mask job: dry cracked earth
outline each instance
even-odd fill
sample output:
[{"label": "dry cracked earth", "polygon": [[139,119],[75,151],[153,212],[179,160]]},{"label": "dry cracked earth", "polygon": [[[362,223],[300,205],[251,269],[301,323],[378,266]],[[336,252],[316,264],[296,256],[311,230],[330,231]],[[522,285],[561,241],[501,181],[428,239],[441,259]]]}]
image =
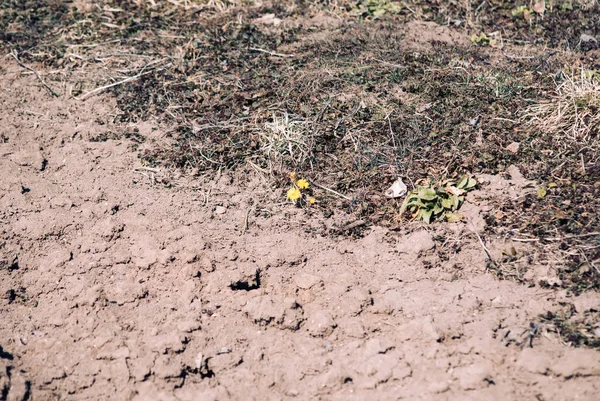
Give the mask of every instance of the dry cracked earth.
[{"label": "dry cracked earth", "polygon": [[[372,227],[359,239],[324,234],[334,223],[282,202],[282,190],[274,191],[260,175],[222,172],[202,177],[187,177],[142,167],[128,140],[90,141],[111,128],[105,124],[115,112],[114,100],[100,96],[84,102],[52,98],[10,58],[2,59],[0,124],[0,400],[394,400],[597,400],[600,392],[600,352],[570,347],[537,324],[539,315],[570,301],[580,311],[600,306],[597,292],[569,298],[566,292],[500,280],[486,268],[487,257],[475,233],[482,228],[486,198],[512,196],[525,184],[516,169],[511,178],[479,177],[483,189],[471,194],[466,209],[470,221],[443,228],[438,225],[400,233]],[[435,251],[441,246],[437,230],[449,230],[455,239],[452,257],[444,259]],[[162,128],[145,122],[136,127],[150,139],[143,147],[164,139]],[[498,254],[504,244],[489,242],[490,252]]]}]

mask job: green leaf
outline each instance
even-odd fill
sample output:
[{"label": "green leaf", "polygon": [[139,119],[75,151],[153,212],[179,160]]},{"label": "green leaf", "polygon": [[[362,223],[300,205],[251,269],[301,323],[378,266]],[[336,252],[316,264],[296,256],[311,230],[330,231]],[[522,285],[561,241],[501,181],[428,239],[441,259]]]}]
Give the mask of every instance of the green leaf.
[{"label": "green leaf", "polygon": [[444,209],[451,210],[453,205],[454,204],[452,199],[450,198],[443,198],[441,204]]},{"label": "green leaf", "polygon": [[461,220],[463,216],[462,215],[457,213],[448,212],[445,214],[446,220],[450,223],[452,223],[457,222]]},{"label": "green leaf", "polygon": [[433,210],[427,210],[421,209],[422,213],[422,219],[428,224],[430,224],[432,216]]},{"label": "green leaf", "polygon": [[420,201],[420,199],[415,197],[410,197],[412,198],[407,199],[406,204],[407,202],[407,206],[410,206],[418,204]]},{"label": "green leaf", "polygon": [[376,8],[372,13],[373,16],[377,18],[383,16],[386,12],[387,11],[383,8]]},{"label": "green leaf", "polygon": [[537,191],[537,195],[538,199],[541,199],[545,197],[547,193],[546,189],[544,188],[539,188]]},{"label": "green leaf", "polygon": [[453,208],[454,210],[458,210],[459,206],[460,206],[460,202],[459,197],[452,195],[451,194],[450,198],[453,204]]},{"label": "green leaf", "polygon": [[469,181],[469,176],[465,175],[466,176],[461,177],[459,181],[456,183],[456,187],[460,189],[464,189],[467,185]]},{"label": "green leaf", "polygon": [[[444,211],[444,207],[439,203],[436,203],[433,209],[433,212],[436,216]],[[442,201],[443,203],[443,200]]]},{"label": "green leaf", "polygon": [[402,215],[406,210],[410,201],[411,198],[408,195],[403,202],[400,209],[399,213]]},{"label": "green leaf", "polygon": [[473,178],[469,178],[468,181],[467,185],[466,185],[465,189],[471,189],[475,187],[477,185],[477,181]]},{"label": "green leaf", "polygon": [[418,197],[423,200],[427,200],[429,201],[433,200],[438,196],[436,192],[433,188],[420,188],[418,192]]}]

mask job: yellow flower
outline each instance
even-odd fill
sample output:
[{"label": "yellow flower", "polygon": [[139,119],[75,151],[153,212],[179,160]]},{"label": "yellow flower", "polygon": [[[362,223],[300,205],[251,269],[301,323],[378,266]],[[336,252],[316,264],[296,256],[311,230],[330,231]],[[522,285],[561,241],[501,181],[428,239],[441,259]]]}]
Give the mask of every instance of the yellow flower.
[{"label": "yellow flower", "polygon": [[291,180],[294,181],[296,180],[297,176],[298,175],[294,172],[291,172],[289,175]]},{"label": "yellow flower", "polygon": [[294,187],[291,187],[287,192],[287,196],[289,200],[295,201],[301,198],[302,195],[301,194],[300,190]]},{"label": "yellow flower", "polygon": [[309,202],[311,205],[315,203],[316,201],[317,200],[313,197],[312,196],[309,200]]},{"label": "yellow flower", "polygon": [[299,189],[305,189],[309,188],[309,183],[308,181],[304,179],[301,179],[297,181],[297,185]]}]

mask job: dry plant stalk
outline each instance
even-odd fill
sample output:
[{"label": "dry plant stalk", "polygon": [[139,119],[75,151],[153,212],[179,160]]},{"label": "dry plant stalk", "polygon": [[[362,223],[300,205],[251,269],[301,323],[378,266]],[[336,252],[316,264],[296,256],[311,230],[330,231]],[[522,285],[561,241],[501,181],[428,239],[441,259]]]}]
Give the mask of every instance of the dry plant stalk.
[{"label": "dry plant stalk", "polygon": [[526,111],[523,117],[528,125],[533,125],[545,133],[565,136],[572,140],[579,141],[587,141],[600,133],[600,78],[594,72],[582,69],[578,77],[574,76],[567,76],[564,82],[558,84],[554,95],[549,101],[530,106]]}]

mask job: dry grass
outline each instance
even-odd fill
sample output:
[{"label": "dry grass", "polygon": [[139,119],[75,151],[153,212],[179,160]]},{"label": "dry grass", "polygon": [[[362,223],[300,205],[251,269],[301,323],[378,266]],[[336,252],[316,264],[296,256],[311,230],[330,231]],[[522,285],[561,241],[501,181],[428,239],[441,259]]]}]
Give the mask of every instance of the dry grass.
[{"label": "dry grass", "polygon": [[535,126],[545,133],[557,136],[563,136],[573,141],[579,141],[588,142],[597,138],[600,128],[600,78],[595,72],[582,69],[577,76],[564,75],[564,81],[558,84],[554,95],[548,102],[539,103],[529,107],[524,115],[527,124]]},{"label": "dry grass", "polygon": [[164,0],[162,1],[158,0],[147,0],[146,3],[152,7],[157,7],[161,3],[166,3],[173,6],[187,10],[194,9],[199,9],[207,7],[212,7],[216,9],[221,11],[226,9],[232,6],[240,5],[241,1],[231,0]]},{"label": "dry grass", "polygon": [[578,3],[585,9],[588,10],[592,8],[597,4],[597,0],[579,0],[575,2]]},{"label": "dry grass", "polygon": [[259,132],[260,151],[264,156],[270,167],[275,163],[281,164],[284,159],[296,166],[300,166],[313,157],[314,138],[309,129],[306,121],[291,119],[289,115],[286,113],[282,115],[273,115],[272,121],[264,123],[264,129]]}]

